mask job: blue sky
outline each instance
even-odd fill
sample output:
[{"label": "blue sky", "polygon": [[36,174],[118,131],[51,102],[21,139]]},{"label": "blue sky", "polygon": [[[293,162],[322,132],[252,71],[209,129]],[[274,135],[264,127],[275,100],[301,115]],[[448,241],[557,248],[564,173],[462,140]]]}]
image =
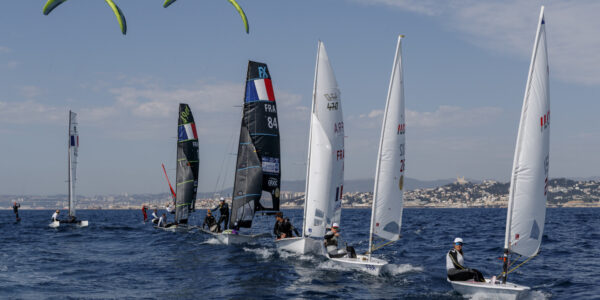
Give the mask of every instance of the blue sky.
[{"label": "blue sky", "polygon": [[77,192],[87,194],[168,192],[159,164],[164,163],[174,177],[177,102],[190,103],[201,137],[200,190],[207,192],[232,185],[236,150],[247,59],[268,63],[278,103],[282,143],[282,179],[297,180],[305,177],[309,116],[317,41],[324,41],[341,89],[346,135],[346,179],[373,177],[383,111],[397,34],[406,34],[403,44],[407,122],[407,176],[420,179],[437,179],[461,176],[508,181],[528,68],[540,5],[545,4],[550,66],[552,119],[550,176],[555,177],[599,176],[600,124],[596,119],[600,108],[600,36],[599,1],[583,1],[321,0],[286,1],[276,0],[238,0],[249,18],[250,34],[246,35],[237,12],[226,0],[203,1],[179,0],[166,10],[160,0],[117,0],[128,21],[128,34],[122,37],[113,13],[102,0],[70,0],[46,16],[41,13],[45,1],[6,1],[0,15],[0,194],[50,194],[66,192],[67,116],[69,108],[79,113],[80,145]]}]

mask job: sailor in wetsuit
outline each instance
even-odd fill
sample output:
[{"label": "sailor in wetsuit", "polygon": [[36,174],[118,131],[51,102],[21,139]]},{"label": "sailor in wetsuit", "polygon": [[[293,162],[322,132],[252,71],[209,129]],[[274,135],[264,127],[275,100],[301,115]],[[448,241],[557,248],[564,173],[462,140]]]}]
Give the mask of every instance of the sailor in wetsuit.
[{"label": "sailor in wetsuit", "polygon": [[465,281],[473,279],[475,281],[482,282],[486,282],[481,272],[475,269],[471,269],[464,266],[464,261],[462,248],[463,242],[462,238],[457,237],[454,241],[454,248],[447,253],[446,258],[446,266],[448,279],[454,281]]},{"label": "sailor in wetsuit", "polygon": [[59,216],[60,211],[57,209],[53,214],[51,218],[52,221],[59,221],[58,218],[58,214]]},{"label": "sailor in wetsuit", "polygon": [[351,258],[357,258],[353,247],[346,247],[346,249],[338,249],[338,245],[341,241],[341,237],[339,231],[339,226],[336,222],[331,227],[326,233],[324,237],[324,243],[328,254],[330,258],[338,258],[343,257],[348,255]]},{"label": "sailor in wetsuit", "polygon": [[175,205],[174,207],[173,202],[170,202],[166,208],[167,212],[171,214],[175,214]]},{"label": "sailor in wetsuit", "polygon": [[16,220],[17,222],[20,221],[19,213],[18,212],[19,207],[20,209],[20,204],[15,201],[13,205],[13,211],[16,217]]},{"label": "sailor in wetsuit", "polygon": [[167,218],[165,213],[163,213],[159,220],[157,224],[157,227],[167,227]]},{"label": "sailor in wetsuit", "polygon": [[283,216],[282,212],[277,212],[276,215],[276,222],[274,226],[273,232],[275,235],[277,240],[284,238],[288,238],[293,237],[292,231],[293,227],[289,221],[289,219],[284,219]]},{"label": "sailor in wetsuit", "polygon": [[207,214],[204,220],[202,227],[204,230],[205,226],[212,232],[219,232],[221,231],[220,228],[211,212],[210,208],[208,211],[207,209]]},{"label": "sailor in wetsuit", "polygon": [[158,223],[159,219],[157,208],[154,208],[152,215],[153,218],[152,221],[155,225],[156,224]]},{"label": "sailor in wetsuit", "polygon": [[[214,211],[219,210],[220,214],[220,216],[217,222],[219,226],[219,228],[227,229],[227,228],[229,221],[229,209],[228,205],[225,201],[225,198],[221,197],[220,198],[220,204],[216,207],[212,209]],[[225,226],[221,227],[221,224],[224,220],[224,225]]]}]

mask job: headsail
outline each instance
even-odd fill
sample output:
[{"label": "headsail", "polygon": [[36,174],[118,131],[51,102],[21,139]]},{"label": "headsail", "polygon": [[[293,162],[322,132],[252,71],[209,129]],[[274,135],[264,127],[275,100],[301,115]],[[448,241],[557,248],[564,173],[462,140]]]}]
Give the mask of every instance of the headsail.
[{"label": "headsail", "polygon": [[232,208],[232,216],[228,227],[233,228],[237,222],[239,227],[251,227],[255,211],[266,210],[279,211],[280,181],[281,176],[280,163],[280,145],[276,103],[269,71],[266,64],[253,61],[249,61],[248,65],[244,104],[237,158]]},{"label": "headsail", "polygon": [[335,222],[340,223],[343,187],[344,155],[344,127],[340,92],[327,54],[323,43],[319,40],[315,73],[315,79],[313,93],[307,174],[307,182],[305,196],[305,218],[303,236],[323,237],[326,226]]},{"label": "headsail", "polygon": [[549,73],[545,29],[544,9],[542,6],[537,30],[522,109],[512,171],[507,218],[507,224],[505,240],[505,246],[509,251],[526,257],[535,255],[538,251],[541,243],[545,220],[549,165],[549,137],[550,115],[549,88]]},{"label": "headsail", "polygon": [[180,103],[179,107],[178,130],[177,157],[176,182],[176,192],[175,203],[176,207],[175,216],[175,222],[181,224],[187,224],[190,211],[194,211],[198,184],[199,161],[198,152],[198,136],[192,112],[187,104]]},{"label": "headsail", "polygon": [[76,212],[75,203],[76,203],[75,194],[76,170],[78,153],[79,141],[78,131],[77,114],[69,110],[69,133],[68,156],[68,170],[69,208],[69,216],[76,216]]},{"label": "headsail", "polygon": [[373,240],[375,235],[387,240],[394,241],[400,239],[400,232],[402,216],[405,154],[405,122],[403,78],[401,47],[402,34],[398,39],[388,93],[383,121],[381,137],[376,168],[373,202],[369,252],[373,251]]}]

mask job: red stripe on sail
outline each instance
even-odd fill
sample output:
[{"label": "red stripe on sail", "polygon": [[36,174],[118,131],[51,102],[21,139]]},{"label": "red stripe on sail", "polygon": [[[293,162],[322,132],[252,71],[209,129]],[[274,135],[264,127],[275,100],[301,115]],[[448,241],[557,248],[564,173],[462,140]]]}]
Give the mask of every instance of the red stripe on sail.
[{"label": "red stripe on sail", "polygon": [[265,86],[267,93],[269,102],[270,101],[275,101],[275,98],[273,90],[272,83],[271,79],[267,78],[265,79],[264,80]]},{"label": "red stripe on sail", "polygon": [[194,139],[198,139],[198,136],[196,128],[195,123],[191,123],[191,127],[193,132],[194,138]]}]

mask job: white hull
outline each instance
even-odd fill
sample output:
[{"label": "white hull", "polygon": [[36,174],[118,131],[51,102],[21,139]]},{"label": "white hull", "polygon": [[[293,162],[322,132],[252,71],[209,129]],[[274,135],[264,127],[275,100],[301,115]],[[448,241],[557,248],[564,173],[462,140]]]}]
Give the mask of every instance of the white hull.
[{"label": "white hull", "polygon": [[177,232],[187,232],[197,227],[193,226],[181,225],[172,225],[168,227],[163,227],[153,226],[156,228],[161,229],[166,231]]},{"label": "white hull", "polygon": [[255,243],[258,238],[263,235],[247,235],[236,233],[234,233],[227,231],[219,233],[212,232],[204,229],[201,229],[202,232],[207,233],[211,235],[217,239],[221,244],[226,245],[233,245],[248,244]]},{"label": "white hull", "polygon": [[455,291],[466,297],[475,297],[486,299],[500,299],[505,300],[522,298],[530,289],[529,287],[507,282],[506,284],[498,283],[491,283],[489,279],[486,279],[486,282],[462,281],[452,281],[448,280],[452,285]]},{"label": "white hull", "polygon": [[[68,225],[74,224],[78,227],[87,227],[89,224],[87,220],[83,220],[75,223],[62,223]],[[52,221],[49,225],[49,227],[53,228],[57,228],[61,226],[61,223],[58,221]]]},{"label": "white hull", "polygon": [[380,275],[382,268],[389,263],[384,260],[371,257],[369,261],[368,256],[364,255],[357,255],[357,258],[349,258],[345,257],[339,258],[330,258],[330,260],[338,264],[343,267],[365,272],[376,276]]},{"label": "white hull", "polygon": [[287,238],[274,241],[276,246],[279,250],[283,250],[303,255],[306,254],[325,255],[325,251],[324,249],[323,242],[318,240],[306,237],[295,237],[291,238]]}]

